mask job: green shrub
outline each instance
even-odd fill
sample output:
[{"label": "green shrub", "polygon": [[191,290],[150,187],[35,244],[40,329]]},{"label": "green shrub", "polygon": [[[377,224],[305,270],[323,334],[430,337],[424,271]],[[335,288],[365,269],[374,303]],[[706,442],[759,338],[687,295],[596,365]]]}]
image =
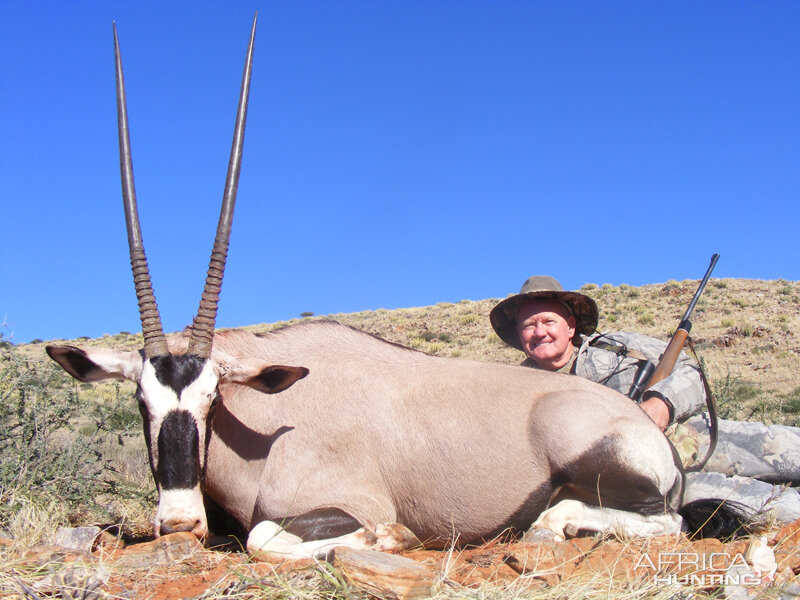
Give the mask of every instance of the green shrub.
[{"label": "green shrub", "polygon": [[733,376],[728,372],[725,378],[719,381],[712,382],[712,390],[717,407],[717,412],[720,418],[727,419],[736,419],[738,414],[744,408],[745,403],[756,398],[759,393],[758,387],[753,383],[744,381],[738,378]]},{"label": "green shrub", "polygon": [[96,508],[95,498],[104,492],[119,491],[114,467],[99,451],[99,438],[106,432],[137,427],[139,419],[132,397],[127,403],[116,402],[113,406],[95,402],[91,396],[81,392],[54,363],[28,361],[13,351],[1,351],[0,356],[0,495],[4,500],[0,505],[0,529],[7,529],[25,507],[35,506],[46,507],[56,501],[67,515],[79,515]]},{"label": "green shrub", "polygon": [[428,330],[423,330],[419,335],[420,338],[427,342],[431,342],[433,340],[437,338],[437,334],[435,332]]},{"label": "green shrub", "polygon": [[668,280],[660,289],[658,293],[663,296],[673,296],[679,294],[681,290],[680,285],[677,281],[673,280]]}]

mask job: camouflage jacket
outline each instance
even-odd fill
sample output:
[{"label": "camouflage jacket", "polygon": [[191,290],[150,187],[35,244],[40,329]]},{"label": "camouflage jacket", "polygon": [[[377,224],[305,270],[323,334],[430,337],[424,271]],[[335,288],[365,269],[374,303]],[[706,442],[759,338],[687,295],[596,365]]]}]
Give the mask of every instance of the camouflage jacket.
[{"label": "camouflage jacket", "polygon": [[[643,362],[640,358],[625,355],[625,347],[657,362],[666,347],[667,342],[633,332],[617,332],[591,335],[584,339],[577,350],[576,357],[570,368],[570,373],[595,381],[627,395],[631,388],[637,373]],[[672,374],[646,391],[644,395],[645,399],[655,395],[663,399],[670,407],[671,418],[670,422],[681,421],[705,409],[705,390],[696,364],[689,356],[682,352]],[[527,360],[521,364],[527,366],[534,366]]]}]

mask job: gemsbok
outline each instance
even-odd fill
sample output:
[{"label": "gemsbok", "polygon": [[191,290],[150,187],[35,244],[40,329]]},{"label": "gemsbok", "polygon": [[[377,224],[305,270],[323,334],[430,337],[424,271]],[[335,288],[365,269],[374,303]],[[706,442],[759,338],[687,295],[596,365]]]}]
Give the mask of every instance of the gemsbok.
[{"label": "gemsbok", "polygon": [[430,547],[478,543],[510,528],[521,530],[536,524],[561,537],[584,530],[646,535],[680,531],[683,473],[667,440],[641,409],[619,393],[581,378],[512,366],[430,356],[331,321],[313,321],[255,336],[242,330],[214,331],[241,163],[256,24],[253,19],[220,218],[200,307],[188,332],[168,337],[164,334],[151,283],[141,235],[134,185],[123,74],[116,28],[114,32],[121,175],[131,261],[145,344],[141,352],[48,345],[48,355],[81,382],[123,377],[135,383],[152,473],[160,496],[154,524],[156,535],[188,530],[203,539],[209,532],[204,498],[208,498],[249,532],[248,550],[294,556],[322,556],[338,544],[392,551],[417,539]]}]

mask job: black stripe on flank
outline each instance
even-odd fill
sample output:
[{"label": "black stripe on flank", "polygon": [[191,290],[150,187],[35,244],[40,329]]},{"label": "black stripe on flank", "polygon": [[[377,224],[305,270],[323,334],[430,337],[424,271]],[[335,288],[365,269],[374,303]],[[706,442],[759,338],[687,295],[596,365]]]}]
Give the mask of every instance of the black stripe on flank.
[{"label": "black stripe on flank", "polygon": [[188,411],[178,410],[168,412],[162,422],[158,435],[158,463],[156,471],[156,479],[162,490],[167,489],[190,489],[199,483],[199,436],[196,422],[194,418]]},{"label": "black stripe on flank", "polygon": [[299,536],[304,542],[309,541],[328,539],[351,533],[362,527],[361,523],[340,508],[331,507],[317,509],[301,515],[284,519],[280,522],[286,532]]},{"label": "black stripe on flank", "polygon": [[198,378],[206,362],[206,359],[193,355],[185,355],[175,356],[167,355],[152,357],[150,361],[154,368],[157,379],[162,385],[170,387],[179,396],[182,391],[189,385]]}]

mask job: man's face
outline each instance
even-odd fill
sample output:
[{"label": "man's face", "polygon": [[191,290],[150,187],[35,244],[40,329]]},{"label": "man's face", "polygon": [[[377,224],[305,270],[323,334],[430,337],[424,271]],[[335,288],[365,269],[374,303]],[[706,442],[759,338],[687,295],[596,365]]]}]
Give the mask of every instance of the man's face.
[{"label": "man's face", "polygon": [[572,339],[575,334],[576,320],[564,304],[553,299],[535,299],[524,304],[519,308],[515,322],[517,332],[524,352],[540,368],[556,371],[568,362],[573,352]]}]

